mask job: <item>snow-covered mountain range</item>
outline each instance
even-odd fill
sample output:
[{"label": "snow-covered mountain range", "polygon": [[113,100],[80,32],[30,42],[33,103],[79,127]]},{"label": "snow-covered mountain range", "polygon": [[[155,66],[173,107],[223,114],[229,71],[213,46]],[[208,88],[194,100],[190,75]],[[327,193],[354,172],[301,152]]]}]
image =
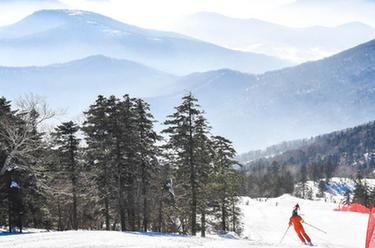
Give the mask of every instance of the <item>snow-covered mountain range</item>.
[{"label": "snow-covered mountain range", "polygon": [[200,71],[213,70],[221,68],[229,68],[248,72],[257,73],[284,67],[290,63],[279,59],[259,54],[232,50],[175,33],[165,32],[145,29],[123,23],[102,15],[91,12],[74,10],[41,10],[12,25],[0,28],[0,64],[10,66],[46,65],[53,63],[60,63],[98,54],[121,59],[127,59],[171,73],[184,74]]}]

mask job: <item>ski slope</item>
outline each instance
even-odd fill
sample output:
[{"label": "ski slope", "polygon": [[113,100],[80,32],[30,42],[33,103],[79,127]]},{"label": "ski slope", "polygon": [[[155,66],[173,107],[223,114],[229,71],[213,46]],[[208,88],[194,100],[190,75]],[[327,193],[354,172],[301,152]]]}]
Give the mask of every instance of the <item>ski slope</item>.
[{"label": "ski slope", "polygon": [[210,235],[206,238],[186,236],[151,233],[94,231],[79,231],[32,233],[17,235],[0,235],[0,247],[23,248],[114,248],[126,247],[130,248],[134,247],[145,248],[191,248],[195,247],[206,248],[234,248],[253,247],[268,248],[275,247],[288,248],[303,247],[292,228],[288,232],[282,244],[278,244],[288,225],[288,221],[293,207],[298,202],[301,208],[300,213],[306,222],[325,230],[327,234],[322,233],[310,227],[305,225],[306,232],[310,235],[312,240],[318,247],[337,248],[355,248],[364,247],[366,229],[368,216],[364,214],[332,211],[338,205],[331,203],[327,203],[323,201],[311,201],[298,199],[286,194],[278,198],[259,201],[245,197],[240,201],[243,214],[243,233],[241,239],[231,233],[224,236]]},{"label": "ski slope", "polygon": [[242,208],[244,216],[244,231],[243,235],[253,241],[263,245],[257,247],[300,247],[301,243],[298,238],[293,228],[290,228],[281,246],[279,243],[284,231],[287,229],[289,218],[291,214],[293,206],[298,202],[301,208],[300,213],[305,222],[317,227],[327,232],[327,235],[305,224],[305,229],[314,244],[320,247],[335,248],[357,248],[364,247],[368,216],[367,214],[333,211],[337,206],[337,204],[320,201],[314,201],[298,199],[289,195],[284,195],[280,197],[272,199],[261,199],[261,202],[248,198],[242,198]]}]

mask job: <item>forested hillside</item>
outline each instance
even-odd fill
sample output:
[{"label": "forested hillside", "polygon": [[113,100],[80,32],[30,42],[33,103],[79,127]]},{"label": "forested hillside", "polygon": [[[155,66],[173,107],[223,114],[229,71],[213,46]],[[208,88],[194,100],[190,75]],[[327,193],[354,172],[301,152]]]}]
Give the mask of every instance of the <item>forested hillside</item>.
[{"label": "forested hillside", "polygon": [[[246,178],[243,187],[243,192],[256,195],[266,195],[270,196],[293,192],[294,183],[304,182],[311,180],[318,182],[323,178],[327,183],[331,177],[336,176],[351,178],[364,177],[373,178],[375,166],[375,122],[371,122],[366,124],[304,140],[283,143],[279,145],[273,146],[263,151],[250,152],[240,157],[248,161],[242,169],[242,171]],[[289,147],[293,149],[284,150]]]}]

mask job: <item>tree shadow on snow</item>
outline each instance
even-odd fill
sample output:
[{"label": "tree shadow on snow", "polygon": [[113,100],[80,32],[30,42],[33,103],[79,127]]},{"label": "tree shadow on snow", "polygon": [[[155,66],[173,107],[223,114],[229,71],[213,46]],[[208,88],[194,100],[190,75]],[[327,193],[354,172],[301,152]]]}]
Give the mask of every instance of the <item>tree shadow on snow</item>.
[{"label": "tree shadow on snow", "polygon": [[123,232],[127,234],[140,235],[154,237],[174,237],[185,238],[192,237],[191,235],[187,235],[174,233],[166,233],[154,232],[150,232],[132,231],[126,231],[128,232]]},{"label": "tree shadow on snow", "polygon": [[19,235],[30,234],[31,232],[16,233],[12,232],[13,233],[5,232],[0,232],[0,237],[3,236],[12,236]]}]

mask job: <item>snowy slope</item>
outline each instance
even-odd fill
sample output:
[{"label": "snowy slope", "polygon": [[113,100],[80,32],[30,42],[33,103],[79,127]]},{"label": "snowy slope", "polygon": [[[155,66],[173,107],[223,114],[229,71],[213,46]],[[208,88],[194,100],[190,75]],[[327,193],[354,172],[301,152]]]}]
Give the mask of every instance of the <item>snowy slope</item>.
[{"label": "snowy slope", "polygon": [[288,225],[289,216],[294,205],[299,202],[301,209],[301,213],[306,222],[325,230],[327,234],[322,233],[305,225],[306,231],[318,247],[331,248],[356,248],[364,246],[365,234],[368,216],[364,214],[332,211],[337,205],[320,201],[311,201],[298,199],[288,195],[284,195],[278,198],[259,201],[245,197],[240,201],[243,214],[243,225],[244,229],[242,239],[232,235],[221,236],[212,235],[207,238],[173,235],[162,235],[154,233],[129,233],[98,231],[78,231],[38,233],[8,236],[0,236],[0,247],[29,248],[99,248],[137,247],[142,248],[150,247],[159,248],[188,248],[192,247],[213,248],[232,248],[255,247],[269,248],[273,247],[290,248],[302,247],[294,231],[290,229],[282,244],[278,244]]},{"label": "snowy slope", "polygon": [[[263,241],[274,245],[274,247],[285,247],[277,245],[287,227],[289,219],[293,206],[298,202],[301,208],[301,214],[305,221],[310,224],[318,227],[328,233],[325,234],[305,225],[305,230],[315,244],[321,247],[335,247],[356,248],[364,246],[366,228],[368,215],[363,214],[332,211],[338,204],[328,203],[321,201],[315,201],[303,200],[286,195],[274,199],[270,199],[265,202],[260,202],[250,199],[243,198],[244,205],[243,208],[245,223],[245,229],[244,233],[250,240],[254,240],[259,242]],[[283,242],[286,247],[298,247],[300,243],[297,236],[291,228],[287,234]]]}]

